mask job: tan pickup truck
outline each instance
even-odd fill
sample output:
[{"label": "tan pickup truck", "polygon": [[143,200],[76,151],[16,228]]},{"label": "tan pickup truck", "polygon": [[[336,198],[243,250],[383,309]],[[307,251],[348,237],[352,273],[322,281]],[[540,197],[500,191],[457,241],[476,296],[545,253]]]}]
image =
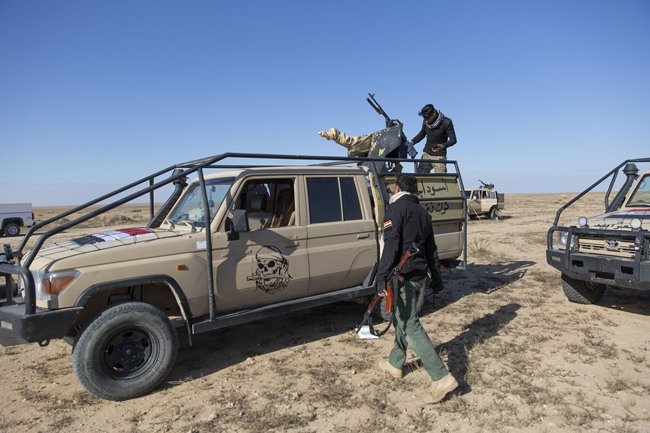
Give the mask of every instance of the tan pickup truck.
[{"label": "tan pickup truck", "polygon": [[[639,169],[636,164],[650,165],[650,157],[640,159],[626,160],[586,190],[558,210],[554,224],[548,231],[546,256],[548,264],[561,271],[562,285],[565,294],[570,301],[585,304],[599,303],[607,287],[629,290],[650,291],[650,261],[649,257],[650,227],[650,168],[639,174]],[[574,204],[586,194],[607,180],[611,180],[605,199],[603,214],[592,216],[584,216],[566,225],[559,225],[560,217],[563,211]],[[623,173],[625,181],[610,201],[619,171]]]},{"label": "tan pickup truck", "polygon": [[487,218],[491,220],[498,219],[501,217],[501,213],[505,206],[505,195],[496,191],[493,184],[486,184],[481,182],[483,186],[481,188],[473,189],[466,189],[465,193],[468,203],[468,214],[469,218],[479,218],[477,219]]},{"label": "tan pickup truck", "polygon": [[[164,381],[174,365],[177,349],[177,329],[183,329],[191,345],[193,335],[275,315],[324,304],[368,296],[375,292],[374,275],[379,256],[384,208],[392,192],[395,175],[379,169],[385,160],[368,158],[329,158],[321,157],[273,156],[285,160],[285,165],[250,167],[251,159],[261,155],[223,154],[170,167],[107,195],[41,223],[28,232],[16,252],[6,247],[0,258],[0,278],[5,277],[0,315],[0,343],[6,345],[36,342],[45,346],[51,339],[62,338],[73,344],[72,363],[79,382],[91,393],[104,399],[123,400],[147,393]],[[453,160],[448,174],[418,174],[420,204],[430,212],[441,259],[466,259],[466,206],[459,169]],[[148,226],[110,231],[75,239],[45,244],[48,237],[142,196],[150,196],[152,217]],[[43,234],[30,251],[21,251],[33,231],[111,197],[123,197],[126,190],[135,192]],[[173,183],[177,189],[154,216],[153,191]],[[290,161],[315,159],[319,165],[286,165]],[[245,163],[224,164],[234,158]]]}]

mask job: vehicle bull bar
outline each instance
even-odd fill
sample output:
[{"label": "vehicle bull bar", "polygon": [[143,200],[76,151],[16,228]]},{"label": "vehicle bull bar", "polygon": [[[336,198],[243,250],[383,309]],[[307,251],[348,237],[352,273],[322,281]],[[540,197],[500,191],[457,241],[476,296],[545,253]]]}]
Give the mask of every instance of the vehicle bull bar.
[{"label": "vehicle bull bar", "polygon": [[[0,299],[0,344],[5,346],[36,342],[42,345],[47,345],[51,339],[64,337],[77,318],[82,309],[81,307],[53,310],[44,310],[36,308],[35,297],[35,286],[32,274],[26,267],[14,265],[6,261],[6,256],[0,256],[0,278],[4,278],[5,297]],[[17,276],[22,282],[24,294],[21,298],[17,292],[17,283],[13,282],[12,275]]]},{"label": "vehicle bull bar", "polygon": [[[649,259],[650,241],[650,232],[642,229],[636,230],[612,230],[592,229],[588,227],[570,227],[553,225],[549,230],[547,236],[547,263],[571,277],[582,280],[628,288],[646,290],[650,289],[650,285],[642,281],[650,281],[650,263]],[[583,236],[591,236],[604,239],[610,238],[630,242],[634,247],[634,257],[622,257],[604,253],[600,254],[580,252],[579,248],[571,247],[571,239],[577,239],[579,246],[579,239]],[[556,232],[567,232],[567,238],[566,245],[561,248],[554,248],[553,237]],[[607,260],[601,260],[604,256]]]}]

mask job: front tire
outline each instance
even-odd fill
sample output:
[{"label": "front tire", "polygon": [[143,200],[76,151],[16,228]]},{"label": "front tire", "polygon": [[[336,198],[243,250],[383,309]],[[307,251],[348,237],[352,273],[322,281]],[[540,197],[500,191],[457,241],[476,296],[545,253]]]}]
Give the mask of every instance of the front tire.
[{"label": "front tire", "polygon": [[562,273],[562,284],[563,290],[569,301],[582,304],[594,304],[600,301],[604,294],[607,285],[588,281],[576,280]]},{"label": "front tire", "polygon": [[167,316],[154,306],[138,302],[125,302],[107,307],[92,318],[85,326],[78,337],[72,353],[73,368],[78,380],[88,392],[102,399],[119,401],[140,396],[152,390],[162,383],[171,371],[176,358],[178,343],[176,331]]}]

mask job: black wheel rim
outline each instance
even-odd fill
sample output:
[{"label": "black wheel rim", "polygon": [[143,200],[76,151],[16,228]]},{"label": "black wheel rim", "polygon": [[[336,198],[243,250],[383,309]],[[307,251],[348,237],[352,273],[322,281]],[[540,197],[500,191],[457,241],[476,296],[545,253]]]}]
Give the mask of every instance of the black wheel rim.
[{"label": "black wheel rim", "polygon": [[147,371],[148,367],[153,361],[155,353],[152,340],[148,333],[138,329],[128,329],[116,333],[110,338],[105,346],[104,353],[104,365],[112,376],[120,378],[136,376]]}]

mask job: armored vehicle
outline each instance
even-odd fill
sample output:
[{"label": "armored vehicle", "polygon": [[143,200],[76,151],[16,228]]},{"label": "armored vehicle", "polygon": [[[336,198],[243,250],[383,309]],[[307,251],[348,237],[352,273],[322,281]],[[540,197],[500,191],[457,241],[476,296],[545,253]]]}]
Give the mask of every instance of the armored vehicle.
[{"label": "armored vehicle", "polygon": [[[596,303],[602,298],[607,286],[631,290],[650,290],[650,261],[648,256],[650,235],[650,170],[646,170],[639,177],[639,170],[636,164],[650,162],[650,157],[625,161],[558,210],[553,226],[549,229],[547,237],[547,263],[561,271],[563,290],[570,301],[586,304]],[[604,213],[594,216],[585,216],[565,226],[558,225],[561,213],[586,194],[611,177],[611,181],[605,197]],[[617,176],[621,168],[625,178],[624,183],[610,202]]]}]

